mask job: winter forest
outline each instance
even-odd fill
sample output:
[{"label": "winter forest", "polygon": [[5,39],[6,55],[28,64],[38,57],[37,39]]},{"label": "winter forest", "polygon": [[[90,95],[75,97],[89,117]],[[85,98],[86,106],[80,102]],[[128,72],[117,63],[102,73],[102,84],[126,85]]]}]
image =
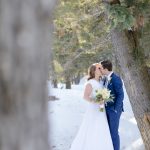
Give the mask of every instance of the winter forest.
[{"label": "winter forest", "polygon": [[150,150],[150,41],[150,0],[58,0],[25,0],[0,0],[0,97],[0,150],[69,150],[82,122],[86,109],[87,103],[83,98],[83,93],[87,79],[88,69],[90,65],[108,59],[112,61],[113,67],[113,71],[120,75],[123,83],[123,87],[126,99],[124,102],[124,111],[121,116],[119,129],[120,137],[120,150]]}]

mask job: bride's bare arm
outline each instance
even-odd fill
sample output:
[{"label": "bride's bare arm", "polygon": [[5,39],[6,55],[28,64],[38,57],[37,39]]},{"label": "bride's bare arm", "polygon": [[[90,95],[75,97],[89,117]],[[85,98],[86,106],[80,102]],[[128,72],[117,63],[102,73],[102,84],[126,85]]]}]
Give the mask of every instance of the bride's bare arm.
[{"label": "bride's bare arm", "polygon": [[88,101],[91,102],[93,102],[93,99],[90,97],[92,92],[92,87],[90,83],[88,83],[85,87],[84,93],[84,97],[83,98]]}]

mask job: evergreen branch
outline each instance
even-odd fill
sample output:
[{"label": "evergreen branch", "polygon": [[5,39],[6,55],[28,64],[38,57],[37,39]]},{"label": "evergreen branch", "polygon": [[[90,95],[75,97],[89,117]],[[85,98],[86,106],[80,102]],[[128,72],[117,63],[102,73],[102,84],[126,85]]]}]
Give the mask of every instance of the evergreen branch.
[{"label": "evergreen branch", "polygon": [[[110,39],[110,35],[108,34],[107,38],[105,39],[107,40],[105,40],[97,45],[98,46],[95,46],[90,49],[82,49],[82,51],[79,49],[76,51],[77,52],[73,54],[69,60],[69,61],[66,62],[63,67],[64,69],[64,73],[66,69],[67,71],[68,67],[70,67],[74,61],[78,58],[79,58],[80,55],[87,51],[91,51],[99,48],[104,46]],[[109,39],[108,37],[109,35]],[[81,52],[79,52],[80,50]]]}]

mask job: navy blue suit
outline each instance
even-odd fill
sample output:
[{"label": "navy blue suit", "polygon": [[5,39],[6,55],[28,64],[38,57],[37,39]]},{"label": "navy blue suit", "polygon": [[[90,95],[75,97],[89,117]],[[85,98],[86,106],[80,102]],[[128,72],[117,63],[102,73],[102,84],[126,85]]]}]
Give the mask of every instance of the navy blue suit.
[{"label": "navy blue suit", "polygon": [[120,117],[123,110],[123,101],[124,97],[123,86],[122,81],[120,77],[114,73],[112,73],[111,78],[111,79],[108,84],[107,88],[111,91],[111,93],[114,97],[113,102],[109,102],[105,105],[107,117],[110,130],[112,140],[114,148],[114,150],[120,150],[120,140],[118,132],[119,124]]}]

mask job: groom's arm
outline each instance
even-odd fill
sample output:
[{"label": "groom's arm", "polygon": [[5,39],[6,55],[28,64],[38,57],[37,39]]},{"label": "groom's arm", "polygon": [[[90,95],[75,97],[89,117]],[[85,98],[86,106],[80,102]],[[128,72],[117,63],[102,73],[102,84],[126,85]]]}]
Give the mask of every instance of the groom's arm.
[{"label": "groom's arm", "polygon": [[121,106],[122,108],[122,103],[124,98],[123,85],[121,78],[118,76],[116,76],[116,77],[113,84],[116,95],[115,99],[116,97],[115,104],[115,111],[118,111]]}]

